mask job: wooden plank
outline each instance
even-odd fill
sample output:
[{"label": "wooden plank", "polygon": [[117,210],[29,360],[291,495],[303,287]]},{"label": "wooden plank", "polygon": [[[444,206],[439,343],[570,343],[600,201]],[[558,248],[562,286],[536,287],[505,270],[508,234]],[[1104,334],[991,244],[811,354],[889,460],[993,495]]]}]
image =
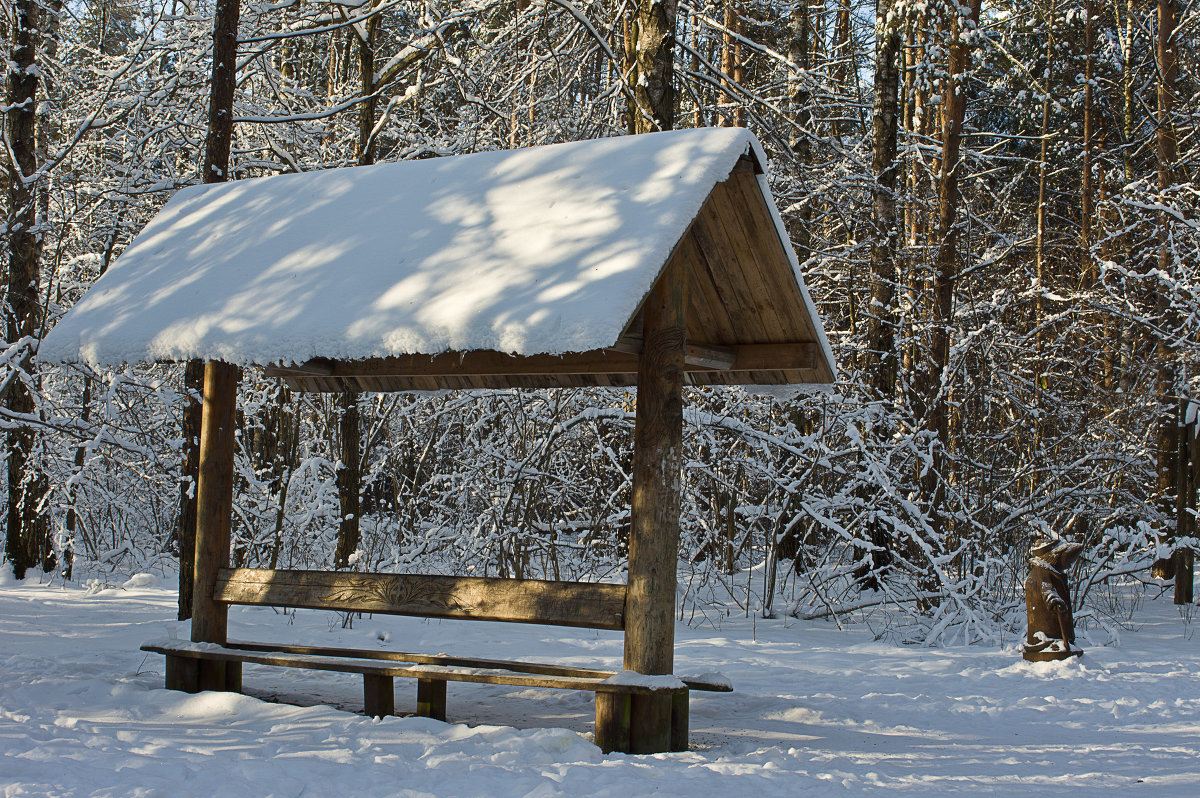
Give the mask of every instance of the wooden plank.
[{"label": "wooden plank", "polygon": [[710,270],[698,246],[695,232],[690,229],[678,253],[689,276],[687,317],[689,339],[709,341],[720,344],[737,344],[737,333],[721,299],[719,287],[714,284]]},{"label": "wooden plank", "polygon": [[724,231],[707,202],[692,228],[698,255],[695,266],[704,268],[704,276],[715,286],[721,304],[735,333],[736,340],[729,343],[766,341],[768,334],[754,308],[743,282],[738,275],[738,256],[723,239]]},{"label": "wooden plank", "polygon": [[517,376],[637,373],[637,359],[624,353],[600,349],[580,353],[517,355],[485,350],[461,352],[446,352],[435,355],[403,355],[347,361],[338,361],[318,358],[297,366],[270,366],[265,369],[266,376],[289,378],[310,376],[337,379],[397,376],[444,378],[453,377]]},{"label": "wooden plank", "polygon": [[[323,656],[341,658],[353,658],[475,668],[510,670],[516,672],[549,675],[587,677],[605,679],[615,675],[618,671],[519,661],[459,657],[442,654],[436,655],[391,651],[235,641],[231,641],[224,647],[236,650],[260,651]],[[698,677],[679,677],[692,690],[719,692],[731,692],[733,688],[723,681],[711,681]]]},{"label": "wooden plank", "polygon": [[784,247],[791,245],[781,240],[757,177],[753,175],[737,175],[727,183],[734,202],[744,210],[742,221],[748,240],[752,241],[761,276],[767,283],[769,290],[782,307],[798,309],[796,314],[785,314],[788,320],[800,326],[787,326],[796,338],[816,339],[815,322],[804,309],[804,303],[800,288]]},{"label": "wooden plank", "polygon": [[[820,354],[820,346],[814,342],[791,342],[789,343],[749,344],[733,346],[721,346],[699,343],[688,343],[685,348],[685,372],[691,376],[711,370],[760,371],[801,370],[816,368]],[[615,346],[623,351],[640,352],[642,347],[641,338],[621,338]]]},{"label": "wooden plank", "polygon": [[240,662],[323,671],[364,674],[371,673],[386,676],[487,684],[540,687],[638,695],[662,695],[669,701],[670,696],[687,688],[661,688],[634,684],[610,683],[597,678],[550,676],[485,669],[447,667],[428,665],[401,665],[355,659],[309,656],[237,650],[215,645],[195,650],[186,644],[147,643],[140,648],[145,651],[217,662]]},{"label": "wooden plank", "polygon": [[[218,572],[228,566],[233,495],[235,417],[238,371],[235,366],[212,360],[205,367],[204,396],[200,445],[200,460],[197,490],[197,521],[191,637],[193,641],[224,644],[227,633],[227,606],[213,599]],[[225,674],[201,674],[201,689]]]},{"label": "wooden plank", "polygon": [[626,587],[618,584],[420,575],[250,569],[223,569],[212,596],[226,604],[264,605],[478,620],[507,621],[617,630],[624,629]]},{"label": "wooden plank", "polygon": [[806,315],[797,290],[793,287],[790,293],[783,293],[768,276],[786,266],[790,274],[790,267],[772,222],[770,239],[757,234],[763,228],[755,222],[770,222],[765,205],[750,207],[746,196],[740,189],[743,185],[756,182],[753,175],[734,176],[714,190],[715,199],[712,210],[724,232],[723,242],[732,246],[738,260],[738,277],[743,281],[751,301],[762,319],[771,337],[759,340],[770,341],[791,338],[815,339],[815,333],[809,330],[793,335],[795,323]]},{"label": "wooden plank", "polygon": [[[684,362],[686,372],[695,368],[704,369],[715,369],[719,370],[731,368],[735,362],[738,354],[736,348],[711,344],[687,342],[685,346]],[[640,354],[643,344],[641,337],[621,337],[611,348],[616,351],[634,354]]]}]

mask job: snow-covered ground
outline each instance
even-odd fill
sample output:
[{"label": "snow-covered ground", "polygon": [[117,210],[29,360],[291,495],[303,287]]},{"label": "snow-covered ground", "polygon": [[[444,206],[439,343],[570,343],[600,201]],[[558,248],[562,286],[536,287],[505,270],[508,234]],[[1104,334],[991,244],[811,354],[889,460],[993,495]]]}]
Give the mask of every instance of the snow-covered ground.
[{"label": "snow-covered ground", "polygon": [[[7,796],[507,796],[796,796],[876,792],[1200,796],[1200,638],[1166,597],[1143,604],[1117,647],[1091,647],[1078,662],[1023,664],[1015,647],[930,649],[875,642],[864,627],[839,632],[831,623],[727,618],[718,627],[678,628],[678,672],[721,671],[734,682],[733,694],[696,693],[692,699],[692,751],[647,757],[602,754],[590,743],[591,695],[571,692],[450,683],[450,725],[413,716],[374,720],[362,717],[360,677],[247,665],[243,679],[249,695],[176,693],[162,690],[162,658],[138,651],[140,642],[169,635],[188,636],[187,625],[174,622],[173,584],[142,575],[121,586],[102,589],[0,580],[0,795]],[[301,611],[292,617],[257,608],[231,612],[231,637],[520,658],[617,667],[621,640],[611,633],[504,624],[369,617],[344,630],[336,614]],[[416,685],[397,679],[397,710],[413,711]]]}]

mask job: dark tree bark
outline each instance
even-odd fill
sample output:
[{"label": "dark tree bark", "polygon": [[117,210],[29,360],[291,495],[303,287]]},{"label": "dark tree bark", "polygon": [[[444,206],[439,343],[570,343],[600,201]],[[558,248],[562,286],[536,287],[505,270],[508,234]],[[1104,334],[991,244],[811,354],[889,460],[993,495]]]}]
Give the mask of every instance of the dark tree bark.
[{"label": "dark tree bark", "polygon": [[[1159,304],[1160,323],[1167,331],[1159,336],[1156,348],[1157,376],[1160,416],[1157,433],[1158,462],[1157,467],[1157,490],[1166,517],[1176,516],[1181,489],[1179,475],[1186,470],[1179,461],[1180,401],[1174,349],[1168,340],[1175,322],[1167,290],[1161,290]],[[1176,32],[1179,15],[1178,0],[1158,0],[1158,34],[1156,51],[1158,67],[1157,106],[1157,163],[1160,190],[1166,192],[1175,184],[1178,149],[1173,117],[1175,111],[1179,71]],[[1175,552],[1175,603],[1190,603],[1191,559],[1185,552]],[[1163,212],[1159,221],[1160,247],[1157,267],[1162,275],[1175,274],[1169,239],[1170,218]]]},{"label": "dark tree bark", "polygon": [[339,466],[336,477],[341,509],[341,517],[334,560],[335,568],[347,568],[350,564],[350,557],[357,550],[360,539],[359,517],[360,513],[361,471],[360,417],[358,405],[358,393],[347,392],[338,395],[340,413],[339,422],[340,437]]},{"label": "dark tree bark", "polygon": [[642,133],[673,129],[675,112],[674,59],[675,29],[677,10],[677,0],[640,0],[636,13],[636,42],[634,56],[636,67],[631,83],[635,106],[631,108],[633,132]]},{"label": "dark tree bark", "polygon": [[[358,548],[360,540],[361,491],[361,420],[357,392],[346,392],[338,396],[339,413],[340,465],[336,477],[340,507],[340,520],[333,565],[338,569],[350,566],[350,558]],[[374,95],[374,43],[379,17],[375,16],[358,32],[359,45],[360,91],[368,99],[359,106],[359,127],[356,152],[358,166],[375,163],[376,151],[373,133],[376,122],[377,104]]]},{"label": "dark tree bark", "polygon": [[[233,102],[236,85],[237,32],[240,15],[240,0],[218,0],[215,11],[213,35],[213,54],[208,123],[201,177],[203,184],[225,182],[228,177],[233,128]],[[179,620],[185,620],[191,616],[194,575],[193,559],[197,511],[195,488],[199,473],[199,438],[202,420],[202,404],[190,398],[203,394],[204,363],[201,359],[189,361],[185,369],[185,392],[190,397],[185,400],[182,423],[184,442],[180,494],[179,530],[180,554]]]},{"label": "dark tree bark", "polygon": [[741,20],[736,0],[726,0],[724,20],[725,31],[722,38],[721,66],[724,77],[722,81],[727,93],[723,105],[731,106],[730,110],[721,114],[720,125],[725,126],[746,127],[745,105],[739,97],[739,88],[745,80],[745,68],[743,63],[741,42],[737,37],[741,32]]},{"label": "dark tree bark", "polygon": [[896,197],[898,170],[897,158],[900,32],[895,20],[889,21],[896,0],[878,0],[876,23],[876,64],[874,86],[872,170],[875,180],[872,190],[871,306],[867,316],[866,350],[863,363],[870,385],[878,397],[887,399],[894,394],[897,375],[897,362],[894,350],[896,315],[895,305],[896,257],[899,229],[897,224]]},{"label": "dark tree bark", "polygon": [[[35,0],[14,0],[12,8],[11,53],[7,76],[7,167],[9,256],[6,283],[5,332],[9,344],[38,337],[42,323],[38,289],[43,238],[38,216],[38,156],[37,122],[41,72],[38,67],[39,45],[45,21],[43,5]],[[42,506],[48,487],[46,475],[32,462],[37,441],[32,427],[22,425],[6,432],[8,497],[6,520],[6,555],[18,579],[23,579],[28,569],[40,565],[46,572],[54,569],[56,563],[49,533],[49,523]],[[25,381],[14,380],[3,399],[8,411],[17,416],[32,414],[36,408],[33,396]],[[33,374],[32,344],[18,363],[22,372]]]},{"label": "dark tree bark", "polygon": [[940,169],[938,184],[937,250],[933,283],[933,330],[925,383],[927,408],[925,415],[927,429],[934,433],[933,466],[928,469],[923,488],[935,528],[946,526],[942,511],[945,500],[946,454],[950,446],[950,421],[949,388],[946,384],[953,324],[953,297],[960,254],[959,235],[961,227],[958,217],[961,196],[959,187],[961,147],[966,108],[965,82],[970,68],[969,48],[964,36],[964,27],[978,25],[981,0],[971,0],[964,15],[952,9],[949,28],[948,78],[945,86]]},{"label": "dark tree bark", "polygon": [[1096,109],[1092,82],[1095,75],[1095,10],[1093,0],[1088,0],[1085,6],[1086,19],[1085,26],[1085,77],[1082,142],[1083,146],[1081,188],[1081,223],[1082,285],[1086,288],[1093,286],[1098,276],[1095,261],[1092,255],[1093,235],[1092,228],[1095,214],[1094,189],[1092,176],[1095,142]]},{"label": "dark tree bark", "polygon": [[374,77],[375,43],[380,17],[376,15],[366,22],[359,34],[359,57],[361,92],[366,99],[359,105],[359,128],[356,151],[358,165],[367,165],[375,163],[377,150],[375,138],[372,134],[376,123],[377,105]]},{"label": "dark tree bark", "polygon": [[[876,50],[874,86],[875,92],[872,120],[872,170],[875,180],[872,190],[872,234],[870,254],[871,298],[866,317],[866,338],[862,366],[874,398],[890,405],[895,393],[898,366],[895,349],[895,331],[897,316],[895,308],[896,254],[899,232],[896,209],[898,116],[899,112],[899,74],[900,32],[893,14],[895,0],[878,0],[875,27]],[[863,589],[879,589],[879,577],[893,559],[892,542],[880,521],[876,519],[869,523],[867,532],[873,545],[868,558],[855,574]]]},{"label": "dark tree bark", "polygon": [[[811,9],[807,3],[796,3],[789,14],[788,29],[788,59],[790,63],[788,93],[790,111],[800,131],[792,134],[789,144],[801,168],[811,165],[813,158],[811,139],[812,113],[812,96],[805,82],[809,79],[808,72],[812,65],[812,52],[815,45],[814,28]],[[811,249],[811,228],[812,206],[806,201],[800,209],[798,223],[792,231],[793,243],[801,252]]]}]

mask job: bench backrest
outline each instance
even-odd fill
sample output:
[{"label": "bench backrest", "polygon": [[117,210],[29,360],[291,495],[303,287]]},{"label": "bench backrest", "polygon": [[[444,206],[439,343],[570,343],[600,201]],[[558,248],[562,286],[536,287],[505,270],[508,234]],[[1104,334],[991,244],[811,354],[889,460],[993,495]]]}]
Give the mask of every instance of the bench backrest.
[{"label": "bench backrest", "polygon": [[402,574],[252,569],[221,569],[215,587],[214,600],[228,604],[276,606],[461,619],[503,621],[617,630],[624,630],[626,586],[621,584]]}]

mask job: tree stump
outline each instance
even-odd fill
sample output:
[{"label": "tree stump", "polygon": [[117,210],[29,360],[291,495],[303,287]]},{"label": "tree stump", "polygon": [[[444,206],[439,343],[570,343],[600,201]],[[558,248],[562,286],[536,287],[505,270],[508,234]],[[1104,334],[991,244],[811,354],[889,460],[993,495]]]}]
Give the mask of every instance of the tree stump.
[{"label": "tree stump", "polygon": [[1083,549],[1082,544],[1059,540],[1038,540],[1030,550],[1030,570],[1025,585],[1027,609],[1027,637],[1023,647],[1023,659],[1033,662],[1054,661],[1081,655],[1083,651],[1074,647],[1075,637],[1069,586],[1066,575],[1069,568],[1079,557]]}]

